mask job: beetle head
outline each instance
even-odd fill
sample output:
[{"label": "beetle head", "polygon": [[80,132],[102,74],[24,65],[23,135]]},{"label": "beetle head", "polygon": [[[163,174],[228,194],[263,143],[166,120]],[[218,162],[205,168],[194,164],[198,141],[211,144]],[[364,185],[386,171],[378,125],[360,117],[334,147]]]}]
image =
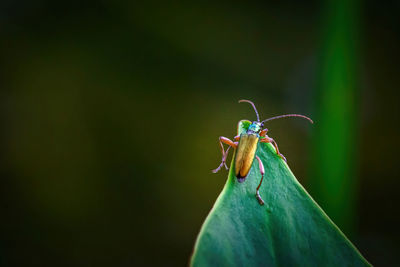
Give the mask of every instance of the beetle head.
[{"label": "beetle head", "polygon": [[262,130],[263,124],[261,122],[257,121],[253,121],[253,123],[249,126],[248,131],[250,131],[254,133],[258,133],[257,134]]}]

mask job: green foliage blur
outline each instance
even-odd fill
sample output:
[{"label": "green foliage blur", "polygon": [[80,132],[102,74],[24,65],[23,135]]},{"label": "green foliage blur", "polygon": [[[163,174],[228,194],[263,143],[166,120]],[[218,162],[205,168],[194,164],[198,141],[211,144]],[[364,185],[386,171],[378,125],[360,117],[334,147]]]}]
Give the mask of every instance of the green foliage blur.
[{"label": "green foliage blur", "polygon": [[[187,2],[148,1],[138,4],[131,1],[8,1],[0,2],[0,40],[1,69],[0,76],[1,163],[0,193],[1,217],[0,266],[187,266],[198,230],[226,181],[227,173],[222,171],[215,176],[210,171],[220,164],[219,136],[234,137],[239,119],[256,119],[250,106],[236,103],[240,99],[249,99],[255,102],[262,118],[288,113],[299,113],[319,118],[321,66],[324,42],[332,29],[324,26],[327,11],[316,1]],[[338,218],[341,222],[350,224],[354,243],[371,263],[382,266],[394,264],[400,241],[400,219],[394,210],[400,203],[397,156],[399,137],[398,71],[400,36],[398,20],[399,4],[374,1],[358,1],[359,25],[353,38],[358,42],[357,57],[344,55],[354,61],[357,105],[352,120],[358,124],[353,143],[335,145],[353,150],[352,198],[344,203],[354,207],[349,220]],[[312,149],[321,139],[313,137],[314,130],[319,133],[318,119],[313,127],[303,121],[287,119],[268,123],[269,135],[275,139],[296,176],[324,208],[324,194],[310,186],[318,176],[312,174],[316,164]],[[334,113],[343,110],[338,104]]]}]

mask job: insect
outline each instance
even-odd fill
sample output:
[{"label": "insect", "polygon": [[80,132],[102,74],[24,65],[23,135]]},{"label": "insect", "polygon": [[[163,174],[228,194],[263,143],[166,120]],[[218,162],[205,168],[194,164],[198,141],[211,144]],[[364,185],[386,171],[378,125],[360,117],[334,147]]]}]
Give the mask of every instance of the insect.
[{"label": "insect", "polygon": [[[239,100],[239,103],[246,102],[252,105],[257,117],[257,121],[252,122],[246,132],[234,137],[234,141],[222,136],[219,137],[219,141],[222,154],[222,159],[221,164],[212,172],[217,173],[224,165],[227,170],[226,160],[229,150],[232,146],[236,150],[234,162],[235,166],[235,175],[239,183],[244,182],[251,168],[251,167],[255,157],[258,161],[258,165],[261,175],[261,179],[256,191],[255,195],[260,205],[264,205],[264,202],[260,195],[259,190],[264,177],[265,171],[262,161],[257,155],[255,155],[258,143],[271,143],[275,148],[277,155],[282,158],[286,163],[286,158],[280,153],[277,145],[274,139],[267,136],[268,128],[263,129],[264,123],[268,121],[288,117],[298,117],[306,119],[313,123],[311,119],[303,115],[295,114],[289,114],[277,116],[260,121],[258,112],[253,102],[248,100]],[[227,144],[228,147],[225,152],[223,144]]]}]

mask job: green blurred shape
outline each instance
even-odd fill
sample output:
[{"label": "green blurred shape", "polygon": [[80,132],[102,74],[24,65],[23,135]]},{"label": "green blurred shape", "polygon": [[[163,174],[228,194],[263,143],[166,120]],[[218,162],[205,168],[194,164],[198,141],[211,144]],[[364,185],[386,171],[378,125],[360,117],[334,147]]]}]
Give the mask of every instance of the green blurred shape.
[{"label": "green blurred shape", "polygon": [[323,42],[319,78],[319,84],[316,97],[317,109],[315,120],[314,157],[313,165],[311,169],[313,178],[310,182],[310,191],[321,206],[346,234],[352,235],[354,228],[354,223],[356,211],[356,174],[355,167],[357,163],[355,156],[357,121],[357,100],[356,73],[358,30],[358,0],[325,0],[323,31]]},{"label": "green blurred shape", "polygon": [[[260,193],[266,204],[261,207],[255,197],[255,191],[261,177],[257,163],[253,162],[252,168],[245,182],[238,183],[234,174],[234,169],[231,165],[227,182],[201,229],[197,239],[191,261],[191,266],[356,266],[366,266],[370,265],[316,203],[295,178],[285,162],[279,158],[271,144],[259,144],[257,154],[261,159],[266,169],[265,180],[261,186]],[[239,133],[244,132],[249,126],[249,122],[242,121],[239,125]]]}]

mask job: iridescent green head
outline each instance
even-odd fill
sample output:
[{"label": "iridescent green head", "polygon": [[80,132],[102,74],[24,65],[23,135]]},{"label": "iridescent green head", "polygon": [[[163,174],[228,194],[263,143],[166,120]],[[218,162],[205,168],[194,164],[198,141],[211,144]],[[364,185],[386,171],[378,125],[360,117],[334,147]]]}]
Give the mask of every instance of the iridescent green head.
[{"label": "iridescent green head", "polygon": [[253,133],[260,134],[258,133],[262,130],[262,126],[263,126],[261,122],[255,121],[249,126],[249,127],[247,131],[247,133]]},{"label": "iridescent green head", "polygon": [[252,102],[248,100],[239,100],[239,103],[244,102],[246,102],[252,105],[256,114],[257,118],[257,121],[253,121],[251,125],[249,127],[247,131],[248,134],[259,134],[262,129],[263,126],[263,122],[260,122],[260,120],[258,112],[253,102]]}]

